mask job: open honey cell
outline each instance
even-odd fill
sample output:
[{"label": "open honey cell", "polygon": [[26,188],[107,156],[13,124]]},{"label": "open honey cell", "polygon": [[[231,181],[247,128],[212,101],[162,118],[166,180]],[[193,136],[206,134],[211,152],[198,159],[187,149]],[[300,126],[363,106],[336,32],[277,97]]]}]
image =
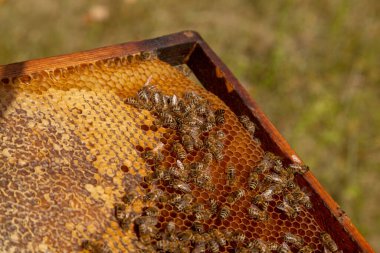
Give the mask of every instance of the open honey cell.
[{"label": "open honey cell", "polygon": [[371,248],[345,215],[319,184],[307,167],[287,144],[227,68],[196,33],[188,31],[151,40],[123,44],[81,53],[0,66],[0,200],[0,251],[5,252],[302,252],[372,252]]}]

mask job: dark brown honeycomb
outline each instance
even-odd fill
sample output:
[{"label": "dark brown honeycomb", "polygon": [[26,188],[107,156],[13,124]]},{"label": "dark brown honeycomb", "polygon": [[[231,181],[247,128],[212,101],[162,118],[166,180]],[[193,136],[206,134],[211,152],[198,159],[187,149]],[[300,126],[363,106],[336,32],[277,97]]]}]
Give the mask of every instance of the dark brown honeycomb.
[{"label": "dark brown honeycomb", "polygon": [[[247,181],[250,170],[259,164],[264,153],[261,147],[243,127],[234,113],[218,98],[190,80],[174,67],[155,59],[143,60],[137,55],[50,71],[13,79],[3,79],[0,88],[0,151],[0,236],[0,250],[6,252],[69,252],[82,250],[82,241],[89,240],[105,245],[113,252],[136,252],[140,245],[132,224],[128,229],[121,229],[114,216],[114,205],[119,202],[125,192],[134,192],[142,198],[149,191],[158,188],[166,192],[174,192],[164,184],[151,185],[144,183],[144,177],[150,172],[150,166],[142,157],[142,153],[163,144],[164,166],[175,166],[177,159],[172,151],[172,144],[181,138],[173,129],[154,126],[155,117],[148,111],[135,108],[124,103],[126,97],[134,96],[151,75],[152,81],[163,93],[182,97],[185,92],[191,90],[210,101],[213,109],[225,109],[225,124],[213,128],[208,134],[223,130],[226,135],[223,160],[211,164],[212,182],[217,190],[213,192],[192,185],[192,194],[195,198],[194,202],[206,204],[210,198],[215,198],[220,205],[227,202],[227,195],[239,188],[245,188],[246,194],[231,207],[231,216],[222,221],[214,216],[205,226],[206,231],[212,229],[242,231],[248,240],[257,238],[282,244],[284,233],[289,232],[301,236],[313,250],[323,251],[318,237],[321,229],[309,211],[305,207],[293,221],[274,207],[283,199],[275,195],[268,208],[269,221],[256,221],[249,217],[247,210],[256,191],[249,191]],[[191,228],[195,219],[193,214],[177,211],[170,203],[152,203],[160,209],[158,229],[162,231],[169,221],[174,221],[180,231]],[[227,185],[225,170],[230,162],[236,167],[237,181],[233,187]],[[142,213],[146,204],[139,199],[127,206],[127,212]],[[204,155],[201,150],[188,153],[183,163],[198,162]],[[219,249],[232,252],[236,244],[230,243]]]}]

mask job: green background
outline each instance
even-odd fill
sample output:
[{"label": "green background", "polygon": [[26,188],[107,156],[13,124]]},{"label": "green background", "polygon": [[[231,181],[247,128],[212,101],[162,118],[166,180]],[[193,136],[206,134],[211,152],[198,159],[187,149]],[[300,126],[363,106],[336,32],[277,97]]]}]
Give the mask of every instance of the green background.
[{"label": "green background", "polygon": [[141,40],[189,29],[198,31],[246,87],[257,102],[299,155],[310,167],[321,183],[351,218],[353,222],[376,250],[380,252],[380,214],[379,210],[380,192],[380,99],[380,17],[380,0],[344,1],[340,0],[296,1],[241,0],[237,1],[170,1],[124,0],[102,1],[69,0],[65,1],[28,0],[0,1],[0,64],[4,64],[94,48],[134,40]]}]

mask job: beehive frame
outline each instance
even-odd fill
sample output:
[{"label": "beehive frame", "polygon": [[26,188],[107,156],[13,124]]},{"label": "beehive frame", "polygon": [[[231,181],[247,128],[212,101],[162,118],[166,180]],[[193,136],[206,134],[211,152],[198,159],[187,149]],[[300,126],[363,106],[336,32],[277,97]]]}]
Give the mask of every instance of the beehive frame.
[{"label": "beehive frame", "polygon": [[[50,70],[78,65],[111,58],[125,56],[147,51],[156,51],[159,59],[173,65],[186,64],[192,71],[205,88],[219,97],[237,114],[244,114],[249,115],[250,119],[258,125],[257,137],[261,140],[264,150],[270,151],[290,161],[299,162],[300,158],[276,129],[232,73],[199,35],[191,30],[143,41],[133,42],[76,53],[48,58],[33,60],[0,66],[0,80],[4,85],[14,78],[28,78],[27,75],[44,70]],[[312,213],[316,219],[332,236],[340,248],[345,252],[374,252],[373,250],[343,211],[323,188],[311,172],[301,176],[297,176],[296,180],[300,186],[305,187],[312,193],[310,197],[314,205]]]}]

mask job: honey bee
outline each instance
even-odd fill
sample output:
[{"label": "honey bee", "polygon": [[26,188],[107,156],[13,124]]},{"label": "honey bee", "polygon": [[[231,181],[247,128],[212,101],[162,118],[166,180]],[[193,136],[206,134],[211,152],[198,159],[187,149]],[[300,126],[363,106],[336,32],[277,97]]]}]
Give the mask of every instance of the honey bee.
[{"label": "honey bee", "polygon": [[153,151],[149,150],[150,151],[146,151],[142,153],[142,158],[146,160],[150,160],[154,159],[155,155]]},{"label": "honey bee", "polygon": [[182,145],[178,142],[173,145],[173,150],[179,160],[184,160],[186,157],[186,152]]},{"label": "honey bee", "polygon": [[232,237],[234,236],[234,232],[232,230],[227,228],[228,229],[224,229],[222,232],[224,235],[227,241],[231,241],[235,238]]},{"label": "honey bee", "polygon": [[133,222],[137,215],[136,213],[132,212],[128,214],[126,214],[124,218],[120,220],[118,220],[119,225],[121,229],[125,229],[129,228],[130,224]]},{"label": "honey bee", "polygon": [[212,214],[216,214],[218,209],[218,204],[217,200],[216,200],[213,198],[211,198],[209,203],[210,205],[210,210]]},{"label": "honey bee", "polygon": [[210,122],[206,122],[202,125],[201,129],[205,132],[207,132],[211,130],[214,126],[214,124]]},{"label": "honey bee", "polygon": [[323,232],[320,234],[320,238],[323,245],[326,249],[332,252],[336,252],[338,251],[338,247],[334,240],[331,237],[327,232]]},{"label": "honey bee", "polygon": [[166,233],[171,234],[175,233],[176,229],[176,227],[175,222],[171,221],[167,223],[165,230]]},{"label": "honey bee", "polygon": [[216,124],[216,122],[215,115],[213,111],[209,109],[206,113],[206,121],[210,122],[214,124]]},{"label": "honey bee", "polygon": [[216,142],[217,141],[213,135],[208,136],[207,139],[206,137],[204,141],[204,145],[206,148],[210,148],[213,147]]},{"label": "honey bee", "polygon": [[170,197],[169,202],[169,203],[173,204],[177,203],[182,200],[182,195],[180,194],[174,194]]},{"label": "honey bee", "polygon": [[176,190],[180,191],[184,193],[190,193],[191,191],[190,185],[189,185],[186,183],[180,180],[176,179],[175,179],[171,182],[171,186]]},{"label": "honey bee", "polygon": [[292,219],[296,218],[298,215],[297,211],[284,199],[284,201],[276,206],[276,208],[282,211],[289,217]]},{"label": "honey bee", "polygon": [[220,231],[216,229],[213,229],[212,232],[213,235],[218,244],[222,247],[226,246],[227,242],[225,237],[223,233]]},{"label": "honey bee", "polygon": [[194,150],[194,146],[192,137],[189,135],[186,134],[182,136],[182,143],[187,152],[192,152]]},{"label": "honey bee", "polygon": [[178,103],[178,106],[183,115],[187,115],[192,109],[192,107],[188,104],[186,103],[182,100],[181,99]]},{"label": "honey bee", "polygon": [[139,109],[142,109],[142,107],[140,103],[137,99],[132,97],[129,97],[125,99],[124,103],[132,106]]},{"label": "honey bee", "polygon": [[137,225],[137,228],[139,240],[145,243],[147,243],[151,241],[152,236],[153,236],[158,232],[156,227],[148,225],[149,224],[144,223]]},{"label": "honey bee", "polygon": [[115,208],[115,216],[118,221],[121,221],[126,218],[127,214],[125,210],[125,205],[123,204],[116,204],[114,208]]},{"label": "honey bee", "polygon": [[207,105],[205,104],[200,104],[195,110],[197,114],[204,115],[207,113],[208,109]]},{"label": "honey bee", "polygon": [[271,202],[273,194],[279,193],[280,188],[273,186],[272,186],[270,187],[260,194],[255,196],[253,199],[253,204],[255,204],[262,208],[262,209],[267,210],[268,205],[270,200]]},{"label": "honey bee", "polygon": [[183,163],[179,160],[176,160],[177,167],[182,171],[185,171],[185,167]]},{"label": "honey bee", "polygon": [[167,111],[169,106],[170,98],[168,95],[162,95],[161,100],[161,111]]},{"label": "honey bee", "polygon": [[142,87],[139,91],[138,89],[137,95],[140,101],[141,99],[144,102],[148,102],[149,100],[149,94],[148,90],[144,87]]},{"label": "honey bee", "polygon": [[210,211],[208,210],[202,210],[204,211],[199,211],[195,212],[195,219],[198,220],[208,220],[210,219],[212,215]]},{"label": "honey bee", "polygon": [[226,137],[225,132],[222,130],[218,130],[215,135],[218,140],[224,140]]},{"label": "honey bee", "polygon": [[300,248],[304,245],[304,241],[301,237],[288,232],[289,233],[285,233],[284,237],[284,241],[287,243],[294,245],[296,248]]},{"label": "honey bee", "polygon": [[307,246],[303,246],[303,247],[299,249],[298,253],[313,253],[314,252],[310,247],[306,245]]},{"label": "honey bee", "polygon": [[293,174],[296,173],[301,174],[301,175],[309,171],[309,167],[306,165],[295,163],[293,163],[288,166],[287,170],[293,173]]},{"label": "honey bee", "polygon": [[228,164],[226,170],[227,184],[229,185],[233,185],[235,184],[236,176],[236,172],[235,168],[232,164]]},{"label": "honey bee", "polygon": [[225,123],[225,110],[223,109],[217,109],[214,114],[215,114],[215,121],[216,125],[221,125]]},{"label": "honey bee", "polygon": [[248,185],[251,190],[255,190],[257,187],[259,183],[259,176],[257,172],[255,171],[251,171],[253,172],[250,172],[248,179]]},{"label": "honey bee", "polygon": [[111,253],[111,251],[107,245],[108,244],[100,244],[87,240],[85,240],[82,244],[82,248],[92,253]]},{"label": "honey bee", "polygon": [[288,244],[284,242],[280,245],[279,246],[276,251],[278,253],[292,253],[292,252]]},{"label": "honey bee", "polygon": [[158,218],[153,216],[140,216],[134,219],[134,222],[136,225],[140,225],[144,224],[148,226],[155,226],[158,222]]},{"label": "honey bee", "polygon": [[227,198],[228,202],[232,204],[234,203],[243,197],[244,197],[245,193],[245,190],[243,189],[238,189],[238,190],[234,192],[229,196]]},{"label": "honey bee", "polygon": [[194,111],[190,111],[186,116],[186,118],[184,118],[184,122],[188,125],[192,127],[196,126],[200,126],[204,124],[205,123],[203,119],[197,115]]},{"label": "honey bee", "polygon": [[237,242],[238,243],[243,243],[246,237],[244,233],[240,231],[235,231],[232,236],[233,240]]},{"label": "honey bee", "polygon": [[216,146],[212,146],[208,149],[210,149],[210,151],[213,155],[215,157],[216,161],[220,161],[223,160],[224,156],[223,154],[223,150],[219,148],[216,147]]},{"label": "honey bee", "polygon": [[209,175],[204,172],[196,178],[195,179],[194,183],[199,187],[210,191],[214,191],[215,189],[215,185],[212,184],[210,175]]},{"label": "honey bee", "polygon": [[159,212],[160,213],[158,209],[155,207],[149,207],[145,209],[145,214],[148,216],[159,216]]},{"label": "honey bee", "polygon": [[178,99],[176,95],[172,95],[174,96],[169,97],[169,103],[171,107],[174,107],[178,105]]},{"label": "honey bee", "polygon": [[136,199],[137,198],[137,194],[134,192],[129,192],[131,193],[127,193],[122,197],[122,201],[126,204],[129,205],[133,203]]},{"label": "honey bee", "polygon": [[243,115],[239,117],[239,119],[242,124],[248,131],[252,135],[254,134],[256,129],[256,125],[250,120],[248,116],[244,115]]},{"label": "honey bee", "polygon": [[249,117],[245,115],[242,115],[238,117],[239,121],[243,123],[244,122],[250,121]]},{"label": "honey bee", "polygon": [[203,234],[205,231],[204,225],[200,222],[196,221],[193,224],[193,230],[198,233],[201,234]]},{"label": "honey bee", "polygon": [[161,108],[162,100],[162,93],[160,92],[155,92],[152,96],[152,101],[156,109],[160,109]]},{"label": "honey bee", "polygon": [[168,240],[160,240],[156,242],[156,248],[165,252],[174,252],[172,251],[176,249],[176,244],[175,244],[172,242]]},{"label": "honey bee", "polygon": [[291,189],[289,190],[295,189],[297,185],[296,184],[293,180],[288,180],[286,183],[286,188]]},{"label": "honey bee", "polygon": [[196,162],[191,164],[191,169],[195,172],[197,172],[194,174],[198,175],[203,172],[204,166],[204,164],[200,162]]},{"label": "honey bee", "polygon": [[304,205],[307,209],[311,209],[312,208],[312,204],[310,199],[309,196],[298,187],[296,187],[296,188],[292,193],[292,197],[293,195],[294,200],[302,205]]},{"label": "honey bee", "polygon": [[268,216],[266,212],[261,210],[255,205],[251,205],[248,209],[248,214],[254,219],[261,221],[266,221],[268,218]]},{"label": "honey bee", "polygon": [[266,200],[264,201],[268,201],[272,200],[272,196],[275,194],[277,194],[281,192],[281,187],[275,186],[270,186],[270,187],[261,193],[260,196],[261,196]]},{"label": "honey bee", "polygon": [[171,181],[169,180],[173,178],[179,179],[183,181],[187,180],[187,174],[185,170],[181,170],[177,167],[169,167],[167,171],[168,176],[169,174],[169,179],[167,179],[167,181]]},{"label": "honey bee", "polygon": [[208,152],[206,153],[205,153],[202,161],[204,165],[205,164],[207,166],[208,166],[212,163],[213,157],[212,153]]},{"label": "honey bee", "polygon": [[197,104],[201,99],[201,97],[197,95],[194,91],[188,91],[190,92],[185,92],[184,95],[184,99],[189,102],[193,104]]},{"label": "honey bee", "polygon": [[282,175],[286,172],[288,171],[284,170],[283,164],[281,160],[275,157],[273,160],[274,164],[273,163],[273,168],[271,169],[277,173]]},{"label": "honey bee", "polygon": [[211,147],[214,148],[222,150],[224,147],[224,143],[221,141],[214,138],[215,141],[212,143]]},{"label": "honey bee", "polygon": [[165,111],[164,111],[160,113],[159,114],[160,120],[163,124],[165,126],[169,126],[171,124],[176,124],[176,121],[173,115]]},{"label": "honey bee", "polygon": [[258,206],[265,211],[266,211],[269,205],[269,202],[261,195],[257,195],[252,199],[252,203]]},{"label": "honey bee", "polygon": [[190,209],[191,204],[193,200],[193,198],[191,194],[186,194],[179,200],[175,202],[174,201],[174,206],[179,210],[177,211],[181,211]]},{"label": "honey bee", "polygon": [[204,146],[203,142],[199,137],[195,137],[195,139],[193,136],[193,140],[194,148],[197,150],[203,149],[201,148]]},{"label": "honey bee", "polygon": [[157,164],[163,161],[164,157],[160,150],[155,151],[153,150],[149,150],[142,153],[142,158],[147,161],[152,160],[154,164]]},{"label": "honey bee", "polygon": [[201,212],[205,210],[205,206],[203,204],[199,203],[195,203],[193,206],[193,211],[196,212]]},{"label": "honey bee", "polygon": [[270,251],[277,251],[280,246],[278,243],[274,242],[267,242],[267,246]]},{"label": "honey bee", "polygon": [[267,151],[264,155],[263,159],[261,161],[255,169],[258,173],[264,173],[270,169],[274,164],[274,160],[275,161],[277,157],[272,153],[268,152]]},{"label": "honey bee", "polygon": [[255,249],[260,253],[269,253],[271,252],[266,242],[259,238],[258,238],[253,241],[253,249]]},{"label": "honey bee", "polygon": [[202,253],[206,252],[206,247],[205,242],[198,242],[200,243],[195,243],[194,250],[193,248],[192,253]]},{"label": "honey bee", "polygon": [[185,242],[193,240],[194,235],[193,231],[192,231],[188,229],[189,230],[182,231],[178,233],[178,236],[179,240]]},{"label": "honey bee", "polygon": [[157,167],[153,173],[153,181],[155,181],[159,180],[164,179],[165,175],[165,172],[163,167]]},{"label": "honey bee", "polygon": [[230,208],[228,206],[224,205],[225,206],[222,206],[219,212],[219,218],[223,220],[229,217],[230,213]]},{"label": "honey bee", "polygon": [[156,119],[153,121],[153,125],[157,127],[162,127],[163,126],[163,122],[159,119]]},{"label": "honey bee", "polygon": [[217,241],[212,239],[213,240],[208,241],[208,245],[210,250],[212,253],[216,253],[219,252],[220,248],[219,247],[219,243],[218,245]]},{"label": "honey bee", "polygon": [[269,173],[270,174],[266,174],[264,177],[265,182],[270,183],[282,185],[286,184],[286,179],[279,175],[280,174],[273,173]]}]

